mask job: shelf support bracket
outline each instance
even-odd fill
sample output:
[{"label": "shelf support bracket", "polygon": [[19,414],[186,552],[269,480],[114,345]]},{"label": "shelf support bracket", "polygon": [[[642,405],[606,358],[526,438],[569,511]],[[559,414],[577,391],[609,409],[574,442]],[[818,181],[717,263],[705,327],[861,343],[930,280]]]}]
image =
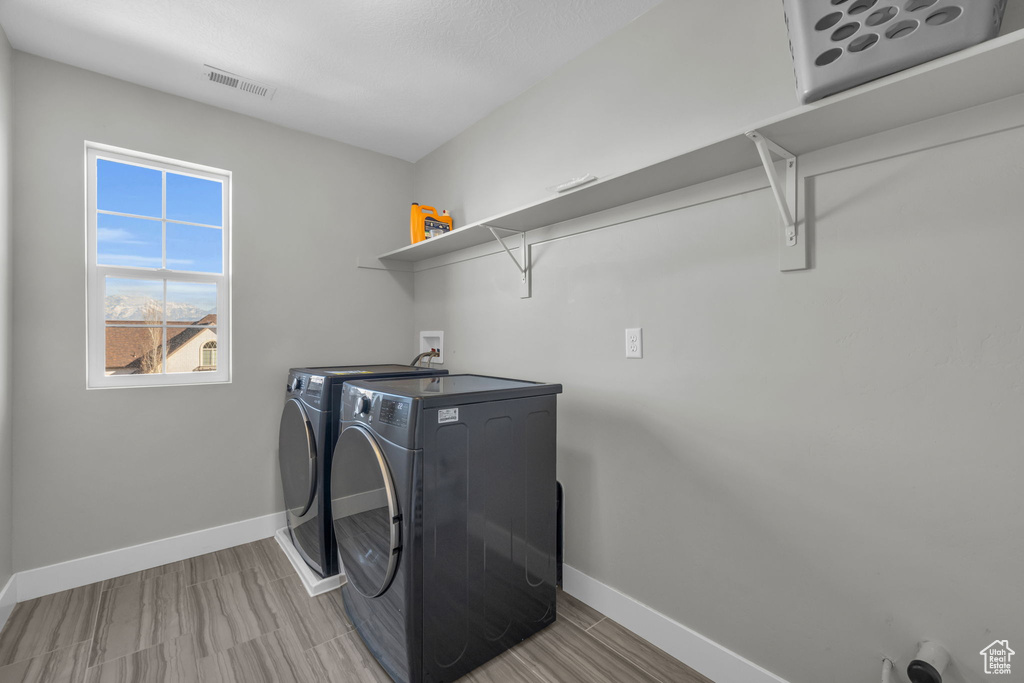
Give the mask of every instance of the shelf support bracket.
[{"label": "shelf support bracket", "polygon": [[[745,134],[755,145],[766,173],[784,225],[780,246],[780,270],[784,271],[808,269],[806,233],[798,235],[797,186],[798,181],[796,156],[765,137],[759,131],[753,130]],[[780,158],[785,164],[785,183],[777,170],[772,155]]]},{"label": "shelf support bracket", "polygon": [[[518,231],[494,226],[486,225],[497,242],[501,245],[505,252],[514,263],[521,276],[520,298],[531,298],[531,260],[530,247],[527,243],[525,232]],[[507,233],[511,233],[519,236],[519,246],[522,262],[514,255],[502,237],[498,234],[499,230]]]}]

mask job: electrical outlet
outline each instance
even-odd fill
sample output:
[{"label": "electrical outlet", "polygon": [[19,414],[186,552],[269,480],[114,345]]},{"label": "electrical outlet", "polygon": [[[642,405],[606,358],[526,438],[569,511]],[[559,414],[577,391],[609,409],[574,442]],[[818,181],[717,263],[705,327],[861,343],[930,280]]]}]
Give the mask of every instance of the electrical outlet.
[{"label": "electrical outlet", "polygon": [[643,351],[642,328],[627,328],[625,331],[625,354],[627,359],[643,359]]},{"label": "electrical outlet", "polygon": [[[432,365],[444,364],[444,350],[443,346],[444,342],[444,331],[419,331],[419,353],[423,353],[435,348],[440,355],[430,360]],[[426,357],[423,364],[426,364]]]}]

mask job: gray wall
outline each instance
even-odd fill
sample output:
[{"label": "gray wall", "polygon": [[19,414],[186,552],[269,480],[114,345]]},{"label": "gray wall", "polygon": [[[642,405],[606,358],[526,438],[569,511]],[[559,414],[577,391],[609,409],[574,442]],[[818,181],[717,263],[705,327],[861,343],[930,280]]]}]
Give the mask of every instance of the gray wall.
[{"label": "gray wall", "polygon": [[11,242],[12,238],[12,204],[11,200],[12,156],[12,117],[11,113],[12,91],[11,72],[12,50],[2,29],[0,29],[0,587],[5,586],[12,573],[13,494],[12,483],[13,437],[12,378],[12,306],[13,286]]},{"label": "gray wall", "polygon": [[[22,570],[283,510],[276,459],[277,429],[287,368],[304,364],[406,360],[411,348],[412,277],[355,268],[357,257],[379,253],[392,246],[385,225],[406,225],[412,166],[407,163],[18,52],[14,56],[15,195],[14,220],[15,411],[15,569]],[[233,384],[183,387],[85,390],[83,143],[86,139],[231,170],[234,175]]]},{"label": "gray wall", "polygon": [[416,165],[413,187],[417,201],[450,210],[461,225],[549,196],[545,188],[588,173],[603,177],[640,167],[735,132],[745,126],[798,105],[781,3],[746,0],[735,2],[684,2],[668,0],[420,161]]},{"label": "gray wall", "polygon": [[[890,136],[816,155],[821,170],[809,192],[815,224],[815,270],[789,274],[777,272],[777,210],[759,175],[753,173],[535,233],[533,299],[520,300],[514,271],[503,253],[469,252],[474,258],[422,271],[415,276],[417,329],[444,329],[447,368],[561,382],[558,472],[567,494],[566,562],[795,683],[877,681],[883,654],[908,661],[919,638],[937,638],[951,647],[960,670],[947,679],[982,681],[980,650],[995,638],[1024,639],[1020,500],[1024,354],[1021,164],[1024,139],[1024,100],[1005,104],[1016,129],[890,158]],[[795,106],[781,5],[752,0],[742,3],[665,3],[418,164],[414,184],[418,200],[453,209],[462,224],[540,198],[544,186],[587,172],[606,175]],[[624,360],[623,329],[644,327],[645,359]],[[1008,10],[1008,28],[1020,28],[1021,2]],[[968,119],[923,128],[959,130]]]}]

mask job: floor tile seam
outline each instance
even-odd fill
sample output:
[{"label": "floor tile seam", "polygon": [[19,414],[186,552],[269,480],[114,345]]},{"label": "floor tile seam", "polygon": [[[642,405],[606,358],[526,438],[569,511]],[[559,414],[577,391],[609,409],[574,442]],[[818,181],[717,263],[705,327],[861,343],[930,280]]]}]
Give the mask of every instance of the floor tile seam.
[{"label": "floor tile seam", "polygon": [[139,578],[139,580],[119,585],[112,585],[107,588],[102,588],[108,581],[113,582],[122,577],[121,576],[106,580],[102,582],[98,582],[101,586],[101,595],[111,590],[131,586],[156,579],[168,577],[177,574],[184,574],[184,568],[171,571],[165,573],[145,578]]},{"label": "floor tile seam", "polygon": [[[25,602],[16,603],[12,612],[9,616],[7,622],[1,630],[0,628],[0,637],[2,637],[9,632],[15,622],[16,623],[19,610],[19,607],[26,604],[31,601],[23,601]],[[6,664],[0,664],[0,667],[7,666],[16,662],[11,662]],[[22,607],[21,611],[27,608]]]},{"label": "floor tile seam", "polygon": [[[267,597],[271,598],[277,603],[282,616],[285,622],[285,626],[291,628],[295,633],[296,637],[298,637],[299,622],[307,621],[304,617],[309,615],[298,613],[302,610],[289,599],[286,606],[282,604],[283,600],[280,596],[273,594],[279,591],[274,590],[274,584],[285,581],[285,579],[276,579],[272,581],[268,587]],[[316,643],[307,647],[303,647],[301,641],[299,645],[304,653],[323,643]],[[334,636],[325,641],[333,640]],[[276,629],[276,631],[281,631],[281,629]]]},{"label": "floor tile seam", "polygon": [[[608,619],[608,617],[604,617],[583,632],[610,653],[660,683],[673,683],[670,681],[666,681],[654,672],[643,666],[634,662],[632,659],[626,656],[613,646],[597,637],[595,634],[590,633],[590,629],[595,627],[602,622]],[[653,647],[648,641],[644,641]],[[633,635],[639,638],[635,633]]]},{"label": "floor tile seam", "polygon": [[228,647],[221,650],[214,650],[205,656],[196,656],[195,659],[197,663],[201,661],[221,654],[225,654],[230,650],[249,643],[287,628],[293,628],[290,623],[273,630],[259,634],[246,640],[233,643]]},{"label": "floor tile seam", "polygon": [[670,682],[664,681],[658,676],[641,666],[635,663],[630,659],[624,656],[614,649],[602,643],[601,643],[610,654],[623,662],[631,668],[647,676],[651,679],[660,683],[672,683]]},{"label": "floor tile seam", "polygon": [[[285,567],[275,568],[270,560],[264,561],[257,558],[257,565],[265,572],[267,576],[272,578],[272,580],[276,580],[297,576],[296,572],[290,563]],[[283,572],[278,576],[277,572]]]},{"label": "floor tile seam", "polygon": [[[0,664],[0,669],[27,661],[42,656],[56,652],[64,648],[59,647],[45,652],[32,654],[17,660],[2,664]],[[72,647],[78,643],[73,643],[72,645],[64,647]]]},{"label": "floor tile seam", "polygon": [[[99,622],[102,605],[103,595],[105,591],[99,590],[99,594],[96,599],[95,613],[92,620],[92,626],[89,631],[90,637],[86,639],[89,643],[88,651],[86,655],[86,665],[87,671],[92,661],[93,652],[96,645],[96,638],[99,627]],[[102,589],[102,582],[98,585]],[[87,642],[84,640],[81,642]]]},{"label": "floor tile seam", "polygon": [[321,647],[350,634],[354,629],[351,629],[342,634],[337,635],[304,651],[305,652],[309,652],[317,648]]},{"label": "floor tile seam", "polygon": [[142,648],[133,652],[123,655],[113,659],[98,662],[94,664],[87,664],[86,670],[87,672],[95,668],[98,668],[107,664],[111,664],[123,659],[131,657],[147,649],[163,644],[164,643],[158,643],[154,645]]},{"label": "floor tile seam", "polygon": [[[341,637],[349,634],[356,629],[352,627],[343,632],[335,635],[324,641],[303,649],[303,652],[309,652],[318,647]],[[295,629],[295,623],[290,623],[288,624],[291,628]]]},{"label": "floor tile seam", "polygon": [[[96,602],[93,615],[92,616],[92,627],[88,630],[89,636],[75,643],[84,642],[87,640],[95,640],[96,633],[98,626],[102,601],[102,590],[98,590],[97,593]],[[102,587],[102,583],[89,585],[97,585],[98,589]]]},{"label": "floor tile seam", "polygon": [[[147,644],[137,643],[138,649],[111,659],[98,661],[87,668],[90,668],[131,656],[148,649],[162,645],[174,639],[193,634],[192,627],[192,620],[187,618],[183,619],[178,618],[178,622],[182,630],[179,634],[151,642]],[[94,626],[92,639],[93,643],[90,649],[89,662],[92,662],[93,652],[98,634],[99,620],[102,610],[102,596],[114,588],[102,592],[95,626]],[[162,575],[136,582],[140,585],[146,581],[153,581],[169,575]],[[190,598],[186,589],[185,602],[189,604],[185,608],[192,607]],[[154,614],[152,621],[156,624],[159,620],[160,614]],[[145,604],[139,604],[139,611],[145,611]],[[135,586],[137,583],[132,583],[117,588]],[[140,614],[140,622],[142,621]]]},{"label": "floor tile seam", "polygon": [[21,659],[0,665],[0,669],[22,663],[40,657],[53,654],[61,650],[75,647],[88,641],[84,640],[82,641],[78,641],[43,652],[35,653]]},{"label": "floor tile seam", "polygon": [[[262,573],[265,580],[262,584],[266,605],[274,616],[276,621],[281,622],[285,622],[283,626],[278,627],[275,631],[285,627],[293,627],[286,609],[282,607],[281,602],[272,587],[273,580],[268,578],[268,574],[259,567],[255,568]],[[244,591],[245,596],[253,612],[256,613],[259,611],[253,601],[253,596],[250,596],[248,591]]]},{"label": "floor tile seam", "polygon": [[329,681],[329,675],[326,668],[317,656],[313,652],[314,647],[302,652],[302,654],[313,676],[313,681]]},{"label": "floor tile seam", "polygon": [[193,583],[187,584],[189,588],[202,585],[222,578],[243,572],[249,569],[255,568],[255,566],[245,567],[221,574],[217,576]]},{"label": "floor tile seam", "polygon": [[592,624],[588,627],[582,629],[584,632],[589,633],[591,629],[592,629],[607,619],[607,617],[603,617]]},{"label": "floor tile seam", "polygon": [[545,678],[531,663],[518,654],[517,649],[523,645],[524,640],[506,651],[513,655],[513,658],[519,661],[533,677],[539,681],[543,682]]},{"label": "floor tile seam", "polygon": [[258,566],[266,572],[268,576],[273,576],[273,567],[269,566],[272,562],[268,559],[262,558],[254,551],[256,563],[256,566]]},{"label": "floor tile seam", "polygon": [[[198,652],[193,658],[197,671],[198,678],[201,683],[205,681],[200,663],[205,660],[218,657],[219,655],[230,656],[227,652],[243,645],[251,643],[256,640],[266,637],[283,630],[285,628],[293,628],[290,623],[284,626],[269,632],[258,635],[253,638],[234,644],[223,650],[212,651],[207,656],[198,656]],[[304,659],[307,651],[303,650]]]},{"label": "floor tile seam", "polygon": [[[195,638],[195,632],[192,628],[192,624],[188,623],[184,631],[176,636],[172,636],[144,646],[138,649],[112,659],[101,661],[88,665],[86,669],[90,669],[136,655],[144,651],[161,646],[183,637],[188,636]],[[90,648],[90,655],[89,659],[91,660],[92,645]]]}]

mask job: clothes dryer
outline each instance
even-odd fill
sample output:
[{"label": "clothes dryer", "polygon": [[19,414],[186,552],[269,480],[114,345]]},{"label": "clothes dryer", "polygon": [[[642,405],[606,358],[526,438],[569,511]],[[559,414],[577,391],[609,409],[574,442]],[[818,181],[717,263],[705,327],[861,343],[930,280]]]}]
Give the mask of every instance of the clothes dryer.
[{"label": "clothes dryer", "polygon": [[337,552],[331,524],[322,521],[332,519],[332,498],[343,498],[347,489],[358,490],[359,482],[340,482],[335,492],[330,489],[332,464],[343,385],[349,379],[412,376],[436,376],[448,374],[446,370],[393,364],[292,368],[289,373],[279,433],[279,460],[289,532],[293,543],[301,556],[317,575],[326,578],[338,574]]},{"label": "clothes dryer", "polygon": [[333,476],[343,478],[348,469],[375,470],[376,502],[360,510],[335,511],[334,528],[347,582],[341,588],[346,612],[361,637],[389,675],[398,683],[453,681],[555,621],[557,568],[556,397],[562,386],[471,375],[450,375],[441,377],[349,382],[344,389],[341,430],[336,449]]}]

